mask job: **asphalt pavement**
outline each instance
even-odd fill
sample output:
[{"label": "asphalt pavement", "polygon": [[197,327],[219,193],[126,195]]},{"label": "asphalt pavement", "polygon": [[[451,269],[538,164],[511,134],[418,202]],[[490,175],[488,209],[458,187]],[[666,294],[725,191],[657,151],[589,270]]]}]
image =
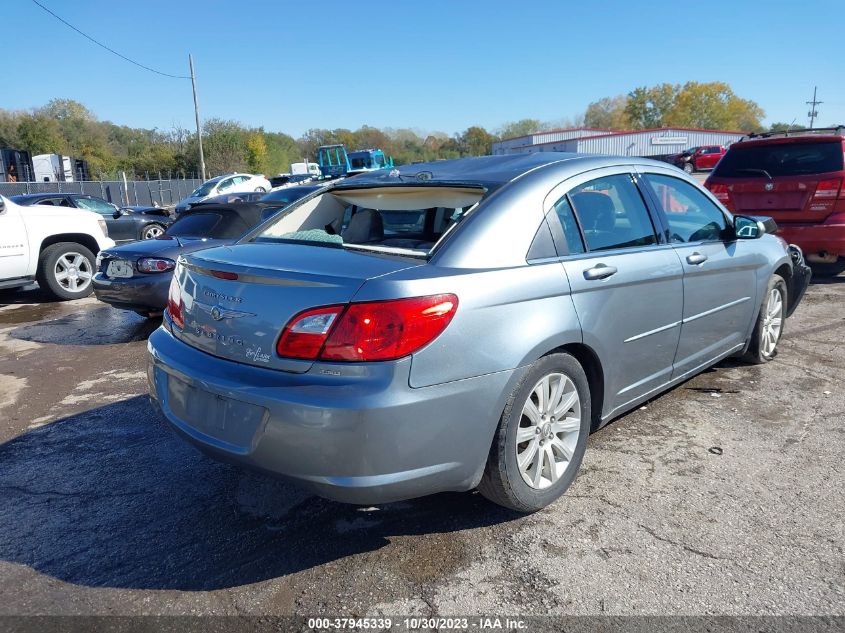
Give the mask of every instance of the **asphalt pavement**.
[{"label": "asphalt pavement", "polygon": [[334,615],[563,614],[804,615],[845,613],[845,531],[843,524],[845,477],[845,277],[816,282],[787,326],[777,359],[762,367],[726,361],[619,419],[591,436],[582,472],[567,495],[548,509],[523,517],[493,506],[475,493],[441,495],[376,507],[346,506],[310,496],[284,482],[212,461],[178,439],[153,413],[145,394],[145,339],[160,323],[113,309],[91,298],[67,303],[46,302],[36,289],[0,295],[0,614],[269,614]]}]

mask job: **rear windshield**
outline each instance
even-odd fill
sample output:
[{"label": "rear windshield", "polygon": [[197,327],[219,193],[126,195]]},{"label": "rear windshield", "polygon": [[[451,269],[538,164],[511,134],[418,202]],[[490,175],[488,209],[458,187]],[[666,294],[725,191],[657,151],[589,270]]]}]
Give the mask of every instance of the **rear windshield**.
[{"label": "rear windshield", "polygon": [[204,212],[186,215],[175,221],[165,232],[168,235],[185,238],[230,239],[234,239],[246,233],[250,226],[239,215],[232,213]]},{"label": "rear windshield", "polygon": [[744,147],[733,145],[717,166],[713,175],[717,177],[735,178],[788,176],[842,171],[843,167],[843,149],[840,141],[827,142],[770,144]]},{"label": "rear windshield", "polygon": [[339,190],[313,198],[285,214],[255,237],[258,241],[303,241],[326,246],[384,251],[400,251],[414,255],[424,255],[474,208],[486,193],[483,188],[452,187],[402,188],[391,187],[383,189]]}]

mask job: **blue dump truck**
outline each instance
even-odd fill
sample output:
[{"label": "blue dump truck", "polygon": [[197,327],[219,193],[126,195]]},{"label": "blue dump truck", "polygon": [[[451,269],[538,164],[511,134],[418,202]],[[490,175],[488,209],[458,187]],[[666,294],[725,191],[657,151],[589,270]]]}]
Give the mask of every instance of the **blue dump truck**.
[{"label": "blue dump truck", "polygon": [[317,151],[317,160],[323,178],[334,178],[358,174],[364,172],[393,167],[393,157],[386,157],[384,151],[379,149],[366,149],[347,153],[344,144],[328,145],[319,147]]}]

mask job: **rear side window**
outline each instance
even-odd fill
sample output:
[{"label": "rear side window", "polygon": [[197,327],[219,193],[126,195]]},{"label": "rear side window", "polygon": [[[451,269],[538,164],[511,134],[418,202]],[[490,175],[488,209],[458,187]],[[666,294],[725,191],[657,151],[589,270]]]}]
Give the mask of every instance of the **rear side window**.
[{"label": "rear side window", "polygon": [[670,230],[670,241],[678,243],[721,240],[725,234],[727,223],[725,216],[707,196],[690,184],[677,178],[656,174],[649,174],[645,177],[654,191],[658,201],[666,215]]},{"label": "rear side window", "polygon": [[657,243],[655,231],[645,204],[630,175],[622,174],[606,177],[587,182],[569,192],[569,196],[582,227],[585,240],[590,251],[649,246]]},{"label": "rear side window", "polygon": [[768,176],[773,177],[823,173],[843,170],[843,150],[842,143],[838,141],[827,142],[793,143],[771,144],[752,146],[733,145],[718,165],[714,173],[715,177],[742,178]]},{"label": "rear side window", "polygon": [[554,206],[554,211],[560,222],[568,248],[570,254],[584,253],[585,249],[575,217],[574,212],[567,196],[563,196]]}]

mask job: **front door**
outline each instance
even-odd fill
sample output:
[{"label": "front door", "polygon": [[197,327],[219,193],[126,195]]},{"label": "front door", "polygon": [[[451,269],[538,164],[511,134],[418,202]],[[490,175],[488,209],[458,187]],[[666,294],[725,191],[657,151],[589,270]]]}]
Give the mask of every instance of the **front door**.
[{"label": "front door", "polygon": [[728,226],[728,219],[721,209],[700,190],[682,179],[667,174],[647,173],[645,177],[663,211],[672,244],[684,271],[683,321],[673,376],[678,377],[700,368],[715,359],[743,346],[760,300],[756,295],[756,270],[765,264],[765,259],[748,241],[736,240]]},{"label": "front door", "polygon": [[0,197],[0,282],[26,276],[29,252],[27,234],[23,220],[17,208],[12,208],[4,199]]},{"label": "front door", "polygon": [[[605,400],[602,418],[609,417],[629,403],[655,390],[670,380],[673,360],[679,337],[683,292],[682,269],[671,246],[659,244],[652,220],[633,176],[617,172],[574,185],[554,206],[567,236],[580,228],[584,239],[581,249],[567,237],[570,254],[562,263],[570,281],[573,302],[583,331],[584,342],[598,354],[605,372]],[[573,212],[577,222],[566,217]]]}]

